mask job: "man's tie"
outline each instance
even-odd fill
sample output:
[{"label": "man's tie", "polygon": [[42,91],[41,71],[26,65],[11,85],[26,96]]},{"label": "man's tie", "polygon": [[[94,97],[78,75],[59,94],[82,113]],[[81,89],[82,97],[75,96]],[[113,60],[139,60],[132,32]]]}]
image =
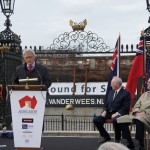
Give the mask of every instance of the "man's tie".
[{"label": "man's tie", "polygon": [[32,69],[32,65],[29,65],[28,68],[28,69],[30,73]]},{"label": "man's tie", "polygon": [[117,91],[116,90],[114,94],[113,101],[115,99],[117,95]]},{"label": "man's tie", "polygon": [[117,95],[117,91],[115,91],[112,99],[111,100],[110,104],[109,105],[109,112],[113,113],[112,112],[112,108],[114,100],[115,99]]}]

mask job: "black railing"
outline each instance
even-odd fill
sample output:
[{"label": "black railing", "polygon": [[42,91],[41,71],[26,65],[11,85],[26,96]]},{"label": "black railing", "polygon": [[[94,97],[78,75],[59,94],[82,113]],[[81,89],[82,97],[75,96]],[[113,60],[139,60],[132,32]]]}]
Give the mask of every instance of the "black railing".
[{"label": "black railing", "polygon": [[61,115],[45,115],[44,118],[44,130],[49,131],[63,131],[64,129],[64,115],[63,114]]},{"label": "black railing", "polygon": [[[128,44],[124,45],[122,44],[120,47],[120,52],[123,53],[135,53],[138,47],[138,44],[134,45],[133,44],[129,45]],[[48,53],[46,54],[52,53],[48,51],[49,47],[48,48],[44,48],[43,46],[36,47],[38,46],[30,46],[28,47],[26,46],[21,48],[24,50],[25,49],[32,49],[36,52],[34,53],[41,54]],[[62,54],[65,53],[69,53],[68,51],[66,52],[65,49],[63,53],[62,51],[60,52],[58,51],[54,53],[53,51],[53,54],[58,53]],[[109,53],[107,52],[97,52],[98,53]],[[110,53],[113,53],[113,49],[112,47],[112,51],[108,52]],[[80,52],[75,52],[74,53],[76,53],[76,54]],[[90,52],[87,52],[89,55]],[[92,53],[96,53],[95,52],[91,52]],[[73,53],[74,52],[70,52],[71,53]],[[84,53],[86,53],[85,51]]]},{"label": "black railing", "polygon": [[[63,113],[60,115],[45,115],[44,118],[44,131],[97,131],[97,129],[94,125],[93,122],[93,118],[95,117],[95,113],[93,116],[87,116],[71,115],[64,115]],[[105,123],[107,124],[104,124],[105,129],[109,132],[114,132],[113,127],[114,126],[110,123]],[[4,122],[7,123],[3,125],[3,127],[11,124],[10,123],[11,116],[7,116],[6,121],[10,121],[8,122]],[[134,128],[133,126],[132,131],[135,131],[135,127]],[[7,128],[10,130],[11,130],[11,128]],[[2,125],[1,128],[2,130]]]},{"label": "black railing", "polygon": [[[74,116],[70,115],[66,115],[62,114],[60,115],[45,115],[44,118],[44,131],[96,131],[96,129],[94,125],[93,124],[93,118],[95,115],[95,114],[92,116],[82,116],[76,115]],[[106,124],[104,125],[107,131],[113,131],[113,127],[112,124]]]},{"label": "black railing", "polygon": [[94,130],[92,122],[93,117],[91,116],[75,116],[67,115],[63,118],[66,118],[64,119],[65,129],[67,131],[92,131]]}]

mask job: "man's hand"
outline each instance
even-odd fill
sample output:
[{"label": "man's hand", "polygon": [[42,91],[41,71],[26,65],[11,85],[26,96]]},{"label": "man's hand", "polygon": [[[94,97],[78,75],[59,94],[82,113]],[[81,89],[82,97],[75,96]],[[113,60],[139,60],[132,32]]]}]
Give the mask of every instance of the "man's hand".
[{"label": "man's hand", "polygon": [[145,112],[138,112],[134,115],[137,117],[144,116],[145,114]]},{"label": "man's hand", "polygon": [[117,118],[121,116],[117,111],[114,115],[113,113],[111,117],[112,119]]},{"label": "man's hand", "polygon": [[102,117],[105,117],[107,113],[106,111],[103,111],[101,114]]}]

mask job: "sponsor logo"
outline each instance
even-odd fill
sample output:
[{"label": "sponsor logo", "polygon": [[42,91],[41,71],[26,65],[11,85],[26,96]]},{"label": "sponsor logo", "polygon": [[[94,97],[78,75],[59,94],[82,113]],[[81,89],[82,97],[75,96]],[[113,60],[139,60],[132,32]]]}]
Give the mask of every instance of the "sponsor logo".
[{"label": "sponsor logo", "polygon": [[22,125],[22,129],[33,129],[33,125],[23,124]]},{"label": "sponsor logo", "polygon": [[25,139],[27,139],[27,137],[31,139],[32,137],[33,139],[33,135],[29,135],[31,134],[27,135],[23,135],[22,137]]},{"label": "sponsor logo", "polygon": [[28,125],[26,124],[22,124],[22,129],[28,129]]},{"label": "sponsor logo", "polygon": [[31,141],[29,139],[25,139],[25,143],[29,143]]},{"label": "sponsor logo", "polygon": [[28,129],[33,129],[33,125],[28,125]]},{"label": "sponsor logo", "polygon": [[23,131],[23,133],[28,134],[32,134],[32,131],[28,130],[24,130],[26,131]]},{"label": "sponsor logo", "polygon": [[33,118],[22,118],[22,123],[33,123]]}]

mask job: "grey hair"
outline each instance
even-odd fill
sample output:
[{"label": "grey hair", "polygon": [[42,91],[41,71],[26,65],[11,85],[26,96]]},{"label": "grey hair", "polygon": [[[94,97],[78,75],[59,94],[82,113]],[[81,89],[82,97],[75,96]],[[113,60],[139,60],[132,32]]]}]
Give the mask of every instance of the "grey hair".
[{"label": "grey hair", "polygon": [[118,86],[122,86],[122,79],[116,76],[115,76],[112,78],[116,80],[115,81],[120,85]]},{"label": "grey hair", "polygon": [[34,51],[30,49],[26,50],[23,51],[23,56],[27,53],[29,52],[30,53],[34,55],[35,56],[36,56]]},{"label": "grey hair", "polygon": [[100,146],[98,149],[99,150],[130,150],[122,144],[120,143],[111,142],[107,142],[101,145]]}]

